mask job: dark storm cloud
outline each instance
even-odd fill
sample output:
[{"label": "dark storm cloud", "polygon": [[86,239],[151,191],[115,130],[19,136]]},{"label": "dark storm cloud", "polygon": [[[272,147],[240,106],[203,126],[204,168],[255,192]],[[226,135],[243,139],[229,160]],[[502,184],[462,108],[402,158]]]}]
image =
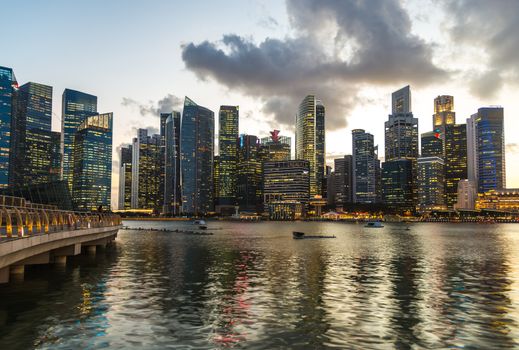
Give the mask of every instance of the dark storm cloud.
[{"label": "dark storm cloud", "polygon": [[146,104],[141,103],[131,98],[123,97],[121,104],[124,106],[133,107],[137,108],[142,116],[149,116],[149,115],[158,117],[160,113],[166,113],[171,112],[174,110],[180,110],[182,107],[183,100],[180,98],[171,94],[168,94],[163,98],[156,102],[150,101]]},{"label": "dark storm cloud", "polygon": [[[478,48],[483,48],[489,59],[487,71],[471,78],[471,89],[474,94],[484,97],[492,96],[499,91],[505,82],[516,83],[519,73],[519,23],[519,0],[497,0],[493,1],[483,0],[471,0],[449,1],[444,0],[443,4],[450,20],[449,32],[453,42],[457,45],[466,45]],[[483,58],[475,57],[475,59],[483,60]]]},{"label": "dark storm cloud", "polygon": [[360,87],[367,84],[381,84],[410,83],[414,85],[425,85],[443,78],[446,73],[431,62],[431,48],[422,40],[411,33],[411,23],[408,15],[397,0],[346,1],[318,0],[288,0],[287,7],[291,26],[298,35],[283,40],[268,38],[258,44],[234,34],[224,35],[221,42],[190,43],[183,46],[182,57],[187,68],[195,73],[202,80],[213,79],[232,90],[238,90],[263,102],[263,112],[272,114],[279,123],[292,126],[297,105],[308,94],[314,94],[322,100],[327,109],[327,129],[344,127],[349,113],[358,102],[357,92]]}]

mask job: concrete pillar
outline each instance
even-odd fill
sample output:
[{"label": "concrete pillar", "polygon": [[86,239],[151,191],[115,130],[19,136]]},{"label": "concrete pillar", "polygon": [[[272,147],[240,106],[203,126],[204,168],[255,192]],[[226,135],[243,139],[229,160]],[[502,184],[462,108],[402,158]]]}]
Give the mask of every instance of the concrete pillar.
[{"label": "concrete pillar", "polygon": [[66,265],[67,260],[67,256],[65,255],[61,256],[55,256],[54,259],[55,264],[62,265]]},{"label": "concrete pillar", "polygon": [[86,249],[87,249],[87,253],[90,255],[95,255],[96,253],[97,248],[96,245],[90,245],[92,246],[87,246]]},{"label": "concrete pillar", "polygon": [[0,270],[0,283],[8,283],[9,281],[9,267],[5,267],[1,269]]}]

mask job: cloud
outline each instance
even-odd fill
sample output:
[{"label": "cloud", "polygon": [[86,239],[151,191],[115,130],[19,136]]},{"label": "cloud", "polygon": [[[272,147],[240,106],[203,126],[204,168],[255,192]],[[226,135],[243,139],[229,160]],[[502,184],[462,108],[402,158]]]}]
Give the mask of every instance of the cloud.
[{"label": "cloud", "polygon": [[182,58],[187,69],[192,70],[200,80],[214,80],[230,89],[256,98],[263,103],[262,111],[275,117],[276,122],[293,128],[298,103],[308,94],[314,94],[323,101],[327,111],[327,126],[328,130],[347,126],[347,118],[358,102],[358,92],[363,86],[373,84],[384,84],[392,86],[397,83],[423,86],[444,79],[446,72],[435,66],[431,60],[433,48],[411,32],[411,22],[407,13],[397,0],[380,0],[366,1],[346,0],[342,1],[326,0],[287,0],[287,7],[291,27],[297,35],[281,39],[267,38],[258,44],[239,35],[227,34],[218,42],[189,43],[182,46]]},{"label": "cloud", "polygon": [[156,102],[150,101],[146,104],[141,103],[131,98],[123,97],[121,104],[125,106],[137,108],[142,116],[150,116],[148,115],[159,117],[159,113],[168,113],[174,110],[179,110],[182,108],[183,100],[175,95],[169,94]]},{"label": "cloud", "polygon": [[271,16],[267,16],[267,17],[261,19],[256,23],[260,26],[269,29],[276,29],[278,26],[279,28],[279,23],[276,19]]},{"label": "cloud", "polygon": [[481,62],[486,67],[483,71],[470,77],[470,85],[472,93],[480,97],[487,97],[495,95],[505,83],[516,83],[519,76],[519,38],[517,34],[519,30],[519,1],[511,0],[490,1],[486,0],[469,0],[451,1],[443,0],[442,3],[449,22],[448,32],[454,45],[480,50],[480,54],[473,59]]}]

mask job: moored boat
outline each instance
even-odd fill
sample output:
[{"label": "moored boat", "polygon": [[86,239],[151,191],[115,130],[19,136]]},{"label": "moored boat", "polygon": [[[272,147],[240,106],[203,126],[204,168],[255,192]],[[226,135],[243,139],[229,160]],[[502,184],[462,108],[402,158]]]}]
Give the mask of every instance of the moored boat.
[{"label": "moored boat", "polygon": [[364,226],[364,227],[371,228],[380,228],[384,227],[380,221],[375,221],[371,222],[367,222]]}]

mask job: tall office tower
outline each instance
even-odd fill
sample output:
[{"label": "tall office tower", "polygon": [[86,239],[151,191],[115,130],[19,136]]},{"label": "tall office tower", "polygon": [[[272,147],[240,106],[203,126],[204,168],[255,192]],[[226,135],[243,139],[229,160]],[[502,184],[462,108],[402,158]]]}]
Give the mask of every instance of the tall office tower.
[{"label": "tall office tower", "polygon": [[239,131],[239,106],[221,106],[219,113],[219,153],[218,168],[219,172],[218,183],[218,196],[216,199],[216,212],[222,214],[227,214],[231,215],[234,211],[234,207],[237,203],[237,147]]},{"label": "tall office tower", "polygon": [[262,183],[262,162],[266,159],[264,150],[256,136],[252,135],[245,135],[243,134],[239,136],[238,145],[237,181],[237,201],[240,211],[259,213],[263,211]]},{"label": "tall office tower", "polygon": [[56,132],[52,131],[51,134],[51,151],[50,174],[50,182],[61,181],[62,158],[61,149],[61,132]]},{"label": "tall office tower", "polygon": [[21,85],[16,94],[16,106],[12,121],[11,151],[13,155],[11,164],[10,179],[10,184],[17,186],[29,184],[48,183],[51,179],[52,135],[51,127],[52,111],[52,87],[32,82]]},{"label": "tall office tower", "polygon": [[449,209],[453,207],[457,201],[457,196],[458,192],[457,187],[460,181],[467,178],[467,143],[466,124],[454,124],[445,126],[445,180],[447,205]]},{"label": "tall office tower", "polygon": [[335,206],[338,208],[343,208],[347,204],[353,203],[353,163],[354,163],[352,155],[346,155],[342,158],[334,159],[334,174],[333,187],[328,187],[329,196],[332,192],[335,199]]},{"label": "tall office tower", "polygon": [[410,87],[408,86],[392,94],[392,102],[393,108],[392,113],[389,118],[385,123],[385,160],[388,161],[395,159],[416,159],[419,153],[418,142],[418,118],[414,118],[411,109],[411,104]]},{"label": "tall office tower", "polygon": [[439,157],[443,158],[444,151],[443,148],[443,141],[441,137],[440,133],[432,131],[431,132],[421,133],[421,157]]},{"label": "tall office tower", "polygon": [[13,158],[10,151],[11,147],[11,128],[12,120],[13,98],[14,93],[18,87],[15,76],[12,69],[10,68],[0,66],[0,189],[8,186],[9,182],[10,160]]},{"label": "tall office tower", "polygon": [[477,173],[478,161],[477,154],[476,121],[478,114],[476,113],[470,116],[472,117],[466,119],[467,135],[467,178],[475,187],[477,190]]},{"label": "tall office tower", "polygon": [[504,128],[504,111],[502,107],[487,107],[483,108],[479,108],[476,119],[477,168],[477,174],[478,192],[483,193],[492,190],[500,190],[506,188],[505,151]]},{"label": "tall office tower", "polygon": [[131,193],[132,171],[132,145],[128,145],[127,147],[121,147],[120,152],[119,186],[118,209],[122,210],[131,209]]},{"label": "tall office tower", "polygon": [[310,196],[321,195],[322,187],[325,171],[325,108],[321,101],[316,99],[314,95],[308,95],[303,100],[299,106],[298,112],[296,116],[296,160],[308,160],[310,168]]},{"label": "tall office tower", "polygon": [[74,162],[73,170],[74,174],[73,181],[73,202],[78,210],[110,210],[111,196],[112,152],[112,135],[113,113],[105,113],[94,116],[87,117],[79,126],[74,137],[74,152],[73,156]]},{"label": "tall office tower", "polygon": [[62,96],[62,118],[61,133],[62,153],[63,157],[62,162],[62,177],[68,184],[70,190],[72,190],[73,170],[74,138],[79,126],[87,117],[97,115],[97,97],[89,94],[69,89],[65,89]]},{"label": "tall office tower", "polygon": [[261,145],[267,148],[268,154],[268,159],[272,161],[276,161],[291,160],[291,138],[286,136],[279,136],[279,130],[274,130],[270,132],[271,136],[267,137],[261,138]]},{"label": "tall office tower", "polygon": [[433,129],[436,133],[445,134],[445,127],[448,125],[455,125],[455,120],[454,103],[453,96],[446,95],[442,95],[435,98],[434,101]]},{"label": "tall office tower", "polygon": [[417,210],[420,212],[424,212],[434,210],[442,210],[446,209],[445,186],[445,165],[442,157],[434,156],[426,156],[418,158],[417,163],[417,176],[418,198],[418,203]]},{"label": "tall office tower", "polygon": [[150,209],[157,213],[161,211],[164,199],[160,196],[162,154],[161,143],[161,137],[157,133],[149,137],[147,129],[139,129],[137,137],[133,139],[132,148],[132,164],[131,209]]},{"label": "tall office tower", "polygon": [[264,197],[264,201],[265,211],[269,213],[269,217],[273,219],[292,219],[304,216],[309,202],[309,187],[310,183],[309,172],[310,165],[308,161],[300,160],[290,160],[288,161],[272,162],[268,161],[263,163]]},{"label": "tall office tower", "polygon": [[327,202],[327,206],[330,208],[335,208],[336,206],[336,192],[337,190],[335,184],[335,172],[331,172],[327,177],[326,179],[328,192],[326,198]]},{"label": "tall office tower", "polygon": [[164,199],[164,213],[168,215],[179,215],[181,207],[181,180],[180,157],[180,132],[181,116],[180,112],[173,111],[168,117],[165,124],[165,176]]},{"label": "tall office tower", "polygon": [[160,144],[161,153],[160,170],[159,197],[161,201],[161,212],[164,213],[164,206],[166,174],[166,163],[165,165],[166,160],[165,155],[166,157],[166,122],[171,113],[159,113],[159,118],[160,126],[159,124]]},{"label": "tall office tower", "polygon": [[213,210],[213,197],[214,193],[213,186],[214,127],[214,113],[208,109],[198,105],[186,96],[185,100],[181,126],[181,141],[180,145],[181,155],[182,187],[182,212],[188,215],[201,216],[205,215]]},{"label": "tall office tower", "polygon": [[410,159],[396,159],[382,163],[382,190],[384,201],[388,208],[396,212],[404,212],[408,211],[413,212],[416,208],[416,192],[414,177],[416,173],[414,161]]},{"label": "tall office tower", "polygon": [[389,118],[385,123],[385,162],[382,167],[382,184],[384,201],[388,206],[394,210],[415,210],[416,206],[417,190],[415,181],[416,169],[416,161],[419,152],[418,145],[418,119],[413,117],[411,109],[411,98],[410,87],[406,86],[392,94],[392,113]]},{"label": "tall office tower", "polygon": [[380,166],[380,162],[378,158],[378,146],[374,146],[374,138],[372,134],[368,133],[361,129],[354,129],[352,132],[352,147],[353,175],[352,184],[352,201],[355,203],[376,203],[380,201],[379,194],[380,190],[378,186],[377,177],[379,173]]}]

